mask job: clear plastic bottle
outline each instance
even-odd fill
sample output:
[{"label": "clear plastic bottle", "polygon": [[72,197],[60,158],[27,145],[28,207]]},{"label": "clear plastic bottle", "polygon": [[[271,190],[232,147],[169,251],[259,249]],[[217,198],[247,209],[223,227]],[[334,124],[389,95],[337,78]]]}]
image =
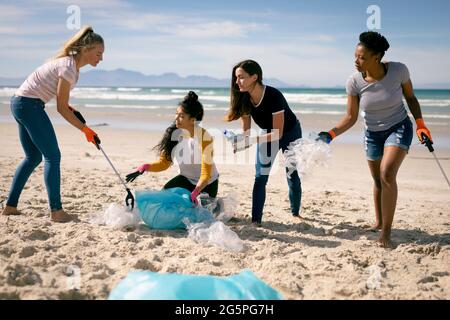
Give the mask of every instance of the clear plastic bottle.
[{"label": "clear plastic bottle", "polygon": [[236,136],[237,136],[235,133],[230,130],[225,129],[223,132],[225,136],[228,141],[233,142],[236,140]]}]

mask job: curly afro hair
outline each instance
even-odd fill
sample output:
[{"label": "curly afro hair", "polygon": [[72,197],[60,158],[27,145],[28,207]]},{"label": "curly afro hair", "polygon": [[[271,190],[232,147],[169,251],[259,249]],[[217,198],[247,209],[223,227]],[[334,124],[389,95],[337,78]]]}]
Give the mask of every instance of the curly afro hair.
[{"label": "curly afro hair", "polygon": [[359,37],[360,44],[367,48],[375,53],[380,53],[382,58],[384,55],[385,51],[387,51],[390,46],[386,38],[377,32],[372,31],[368,31],[360,34]]}]

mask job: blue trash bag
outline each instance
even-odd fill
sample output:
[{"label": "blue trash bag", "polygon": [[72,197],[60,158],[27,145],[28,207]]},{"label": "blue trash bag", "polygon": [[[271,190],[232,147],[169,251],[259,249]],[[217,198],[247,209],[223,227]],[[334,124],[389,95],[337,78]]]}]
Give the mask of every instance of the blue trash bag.
[{"label": "blue trash bag", "polygon": [[108,300],[282,300],[283,298],[281,294],[254,275],[250,269],[245,269],[238,274],[225,277],[221,277],[205,275],[186,275],[174,273],[161,273],[139,270],[130,272],[110,293]]},{"label": "blue trash bag", "polygon": [[142,220],[152,229],[162,229],[166,230],[187,228],[182,218],[188,218],[190,223],[197,223],[207,221],[213,221],[214,217],[208,210],[199,206],[195,207],[190,199],[190,193],[187,189],[181,188],[171,188],[157,191],[150,190],[136,191],[135,196]]}]

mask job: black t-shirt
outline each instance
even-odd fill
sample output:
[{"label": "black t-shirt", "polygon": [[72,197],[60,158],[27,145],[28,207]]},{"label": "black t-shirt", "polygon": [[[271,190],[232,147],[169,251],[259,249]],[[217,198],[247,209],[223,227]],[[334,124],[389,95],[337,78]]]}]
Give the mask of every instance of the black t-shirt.
[{"label": "black t-shirt", "polygon": [[298,120],[293,112],[290,108],[286,100],[280,91],[275,88],[266,85],[262,100],[258,106],[252,106],[251,111],[251,115],[253,119],[258,126],[263,129],[273,129],[273,114],[284,110],[284,125],[283,132],[289,132],[295,125]]}]

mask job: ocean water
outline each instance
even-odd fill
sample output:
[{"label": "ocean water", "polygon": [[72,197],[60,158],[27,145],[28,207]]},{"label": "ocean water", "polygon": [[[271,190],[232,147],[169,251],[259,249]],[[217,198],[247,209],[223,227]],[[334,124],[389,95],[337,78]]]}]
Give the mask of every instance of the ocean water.
[{"label": "ocean water", "polygon": [[[159,88],[137,87],[75,87],[71,93],[70,104],[77,108],[83,107],[98,113],[102,112],[105,116],[104,122],[112,126],[125,128],[128,124],[126,113],[146,113],[160,117],[166,115],[165,119],[150,127],[154,130],[164,130],[170,115],[174,114],[178,104],[190,89],[196,92],[205,109],[205,113],[209,116],[223,117],[228,109],[230,98],[230,88]],[[281,90],[291,107],[301,120],[303,128],[309,129],[307,122],[302,120],[302,116],[311,115],[320,115],[321,120],[334,116],[333,122],[346,112],[346,96],[345,89],[319,88],[315,89],[305,88],[286,88]],[[447,141],[445,143],[446,147],[450,147],[450,90],[426,90],[416,89],[415,93],[421,106],[423,116],[428,126],[438,128]],[[7,122],[14,121],[8,113],[10,99],[17,87],[0,87],[0,122]],[[147,123],[137,121],[131,127],[138,129],[150,128]],[[54,99],[45,106],[49,108],[55,108]],[[352,139],[356,142],[361,140],[360,133]],[[64,123],[64,119],[55,119],[57,123]],[[120,114],[120,117],[107,117],[114,114]],[[347,139],[344,134],[340,140]],[[314,128],[313,130],[320,130],[325,128]]]},{"label": "ocean water", "polygon": [[[78,87],[71,91],[71,105],[89,108],[106,109],[122,109],[122,111],[130,111],[134,109],[145,110],[156,110],[174,112],[178,102],[182,100],[189,90],[195,91],[206,110],[227,111],[229,105],[230,97],[229,88],[150,88],[128,87]],[[291,108],[301,114],[312,114],[335,115],[344,114],[346,110],[346,94],[344,89],[314,89],[302,88],[296,89],[290,88],[288,89],[281,89]],[[450,119],[450,90],[426,90],[416,89],[415,93],[420,103],[425,119]],[[0,106],[9,105],[10,98],[14,93],[17,87],[0,87]],[[54,99],[47,106],[51,107],[55,105]]]}]

